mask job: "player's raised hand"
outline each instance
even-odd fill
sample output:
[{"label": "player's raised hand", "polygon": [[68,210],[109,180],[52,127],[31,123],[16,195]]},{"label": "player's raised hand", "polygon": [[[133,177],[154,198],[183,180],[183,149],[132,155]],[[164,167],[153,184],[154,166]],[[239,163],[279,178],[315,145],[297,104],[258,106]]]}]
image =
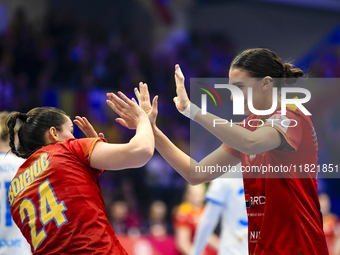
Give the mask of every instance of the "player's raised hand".
[{"label": "player's raised hand", "polygon": [[137,87],[136,89],[135,87],[134,92],[138,100],[139,104],[140,107],[145,111],[149,118],[151,124],[154,125],[156,124],[156,120],[158,112],[158,96],[153,97],[152,105],[150,102],[150,95],[149,93],[147,84],[145,83],[140,82],[139,85],[139,91]]},{"label": "player's raised hand", "polygon": [[118,97],[118,96],[113,93],[107,93],[107,98],[108,96],[109,100],[107,100],[108,105],[120,116],[120,118],[116,118],[116,121],[121,124],[121,125],[130,129],[136,129],[138,123],[141,118],[147,118],[147,116],[145,112],[138,106],[137,102],[133,99],[131,100],[127,97],[121,92],[117,92],[121,98]]},{"label": "player's raised hand", "polygon": [[88,118],[77,116],[76,115],[74,122],[81,130],[85,135],[87,138],[91,138],[100,137],[104,138],[104,134],[102,133],[97,134],[97,133],[93,127],[87,119]]},{"label": "player's raised hand", "polygon": [[177,96],[173,99],[177,108],[179,111],[183,111],[188,105],[190,102],[190,101],[187,94],[184,83],[185,78],[178,64],[176,64],[175,67],[175,74],[176,90]]}]

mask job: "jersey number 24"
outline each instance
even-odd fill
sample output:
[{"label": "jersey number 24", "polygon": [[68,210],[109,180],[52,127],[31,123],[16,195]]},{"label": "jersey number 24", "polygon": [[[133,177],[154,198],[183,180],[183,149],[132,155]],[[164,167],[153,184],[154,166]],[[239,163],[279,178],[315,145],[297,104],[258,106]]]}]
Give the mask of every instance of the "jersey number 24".
[{"label": "jersey number 24", "polygon": [[63,201],[59,202],[58,201],[53,189],[48,179],[46,179],[39,187],[38,191],[39,195],[39,200],[40,220],[43,226],[43,227],[38,233],[36,226],[37,217],[36,208],[32,200],[28,198],[23,199],[19,207],[19,211],[22,225],[28,217],[28,224],[30,228],[31,243],[35,251],[47,235],[44,227],[53,219],[58,228],[64,224],[69,222],[63,212],[67,209]]}]

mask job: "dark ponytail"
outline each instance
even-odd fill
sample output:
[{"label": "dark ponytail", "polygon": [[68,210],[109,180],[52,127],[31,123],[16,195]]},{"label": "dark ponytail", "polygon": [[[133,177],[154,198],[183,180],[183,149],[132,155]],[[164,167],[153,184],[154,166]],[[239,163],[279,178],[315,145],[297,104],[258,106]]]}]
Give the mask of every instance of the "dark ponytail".
[{"label": "dark ponytail", "polygon": [[304,74],[304,73],[301,69],[297,68],[293,68],[293,65],[289,63],[284,63],[283,66],[283,70],[285,81],[286,84],[290,85],[296,83],[296,82],[298,78],[303,76]]},{"label": "dark ponytail", "polygon": [[[33,109],[26,114],[17,112],[13,112],[7,117],[6,124],[9,130],[10,140],[9,144],[12,152],[18,156],[23,158],[27,158],[33,154],[37,150],[41,148],[46,145],[45,136],[46,131],[53,127],[57,128],[55,129],[61,132],[61,126],[67,121],[67,117],[66,113],[59,109],[51,107],[39,107]],[[22,124],[18,131],[19,145],[16,149],[15,142],[15,126],[18,119],[22,121]]]},{"label": "dark ponytail", "polygon": [[10,140],[9,144],[11,149],[11,152],[18,156],[20,156],[19,152],[16,150],[15,143],[15,125],[16,127],[18,117],[20,113],[18,112],[11,112],[13,113],[9,114],[6,120],[6,125],[8,129],[9,133]]},{"label": "dark ponytail", "polygon": [[[231,64],[231,68],[238,68],[242,69],[246,71],[253,77],[262,79],[267,76],[271,76],[274,80],[274,84],[278,87],[282,87],[285,83],[289,85],[295,83],[299,77],[303,76],[303,71],[298,68],[292,68],[292,64],[288,63],[283,63],[281,59],[272,51],[268,49],[260,48],[253,49],[249,49],[242,52],[235,57]],[[274,79],[276,78],[284,78],[282,79]]]}]

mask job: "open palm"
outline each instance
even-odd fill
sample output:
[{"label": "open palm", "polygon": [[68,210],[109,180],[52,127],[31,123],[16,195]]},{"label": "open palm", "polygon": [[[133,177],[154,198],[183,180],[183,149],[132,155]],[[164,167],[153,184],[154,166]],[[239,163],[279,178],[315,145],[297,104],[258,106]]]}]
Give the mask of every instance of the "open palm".
[{"label": "open palm", "polygon": [[182,112],[188,105],[190,102],[185,88],[184,81],[185,79],[183,74],[178,64],[176,64],[175,67],[175,74],[176,90],[177,96],[173,99],[175,103],[177,109]]},{"label": "open palm", "polygon": [[145,83],[140,82],[139,85],[139,91],[137,87],[136,89],[135,87],[134,92],[138,100],[139,104],[140,107],[145,111],[149,118],[151,124],[154,125],[156,124],[156,120],[158,112],[158,96],[154,96],[153,100],[151,105],[150,99],[150,95],[149,93],[147,84]]}]

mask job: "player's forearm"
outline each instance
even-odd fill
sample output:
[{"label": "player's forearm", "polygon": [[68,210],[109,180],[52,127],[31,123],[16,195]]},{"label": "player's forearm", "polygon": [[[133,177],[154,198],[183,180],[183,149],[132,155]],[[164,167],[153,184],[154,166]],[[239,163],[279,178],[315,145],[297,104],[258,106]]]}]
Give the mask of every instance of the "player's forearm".
[{"label": "player's forearm", "polygon": [[251,154],[252,151],[257,141],[257,137],[250,131],[235,124],[232,125],[221,120],[221,118],[210,113],[205,114],[207,115],[202,115],[200,110],[195,116],[194,121],[198,123],[202,126],[217,138],[224,143],[233,148],[243,153],[247,154]]},{"label": "player's forearm", "polygon": [[194,164],[196,163],[197,165],[197,162],[192,159],[186,154],[177,147],[165,136],[161,130],[160,130],[155,126],[153,126],[153,130],[155,139],[155,146],[157,150],[168,163],[184,178],[189,182],[191,183],[190,174],[190,161],[192,160]]},{"label": "player's forearm", "polygon": [[149,121],[148,118],[141,118],[138,123],[137,125],[136,132],[135,136],[131,139],[129,143],[131,146],[134,160],[139,164],[142,166],[143,165],[147,163],[152,156],[154,151],[155,146],[155,142],[153,132]]},{"label": "player's forearm", "polygon": [[[155,146],[158,151],[167,162],[184,178],[191,184],[193,185],[211,181],[213,178],[217,178],[225,172],[219,171],[212,172],[208,171],[201,171],[201,169],[206,169],[219,163],[226,165],[235,165],[235,162],[226,162],[225,152],[223,149],[223,155],[220,153],[213,152],[199,162],[198,162],[191,158],[186,154],[174,145],[157,127],[153,126],[154,133],[155,139]],[[224,154],[223,161],[221,163],[221,158]]]}]

